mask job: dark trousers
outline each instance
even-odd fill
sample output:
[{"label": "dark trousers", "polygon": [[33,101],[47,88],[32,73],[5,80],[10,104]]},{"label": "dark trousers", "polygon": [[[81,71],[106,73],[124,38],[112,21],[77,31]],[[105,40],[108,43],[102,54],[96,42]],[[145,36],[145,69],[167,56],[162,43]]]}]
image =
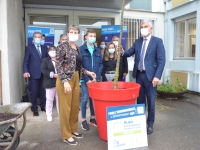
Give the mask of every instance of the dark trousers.
[{"label": "dark trousers", "polygon": [[146,107],[146,98],[147,100],[148,109],[148,113],[147,124],[149,125],[151,124],[152,125],[154,124],[155,116],[155,101],[157,89],[157,87],[153,87],[152,82],[153,81],[149,81],[147,77],[145,72],[141,73],[142,72],[137,72],[136,81],[137,83],[141,85],[141,86],[138,99],[137,98],[137,103],[140,104],[145,104]]},{"label": "dark trousers", "polygon": [[30,79],[30,81],[31,85],[30,83],[31,94],[32,110],[36,110],[37,108],[37,102],[38,94],[40,99],[41,105],[40,103],[41,108],[45,108],[46,102],[46,93],[44,88],[43,87],[43,77],[38,78],[40,79]]}]

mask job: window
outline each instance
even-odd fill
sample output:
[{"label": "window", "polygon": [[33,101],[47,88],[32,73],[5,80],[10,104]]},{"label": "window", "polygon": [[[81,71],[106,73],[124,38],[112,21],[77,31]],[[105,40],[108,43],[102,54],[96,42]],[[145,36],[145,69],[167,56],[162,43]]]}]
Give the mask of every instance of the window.
[{"label": "window", "polygon": [[[133,45],[135,41],[135,40],[141,37],[140,30],[140,26],[142,19],[136,19],[129,17],[124,17],[124,26],[125,24],[128,28],[127,44],[126,46],[128,50]],[[154,23],[152,19],[151,22],[152,20],[152,27]],[[152,33],[153,35],[153,30]]]},{"label": "window", "polygon": [[188,59],[193,58],[195,57],[196,41],[196,17],[192,18],[189,18],[176,21],[175,19],[175,34],[174,49],[175,55],[174,59],[183,59],[181,58]]}]

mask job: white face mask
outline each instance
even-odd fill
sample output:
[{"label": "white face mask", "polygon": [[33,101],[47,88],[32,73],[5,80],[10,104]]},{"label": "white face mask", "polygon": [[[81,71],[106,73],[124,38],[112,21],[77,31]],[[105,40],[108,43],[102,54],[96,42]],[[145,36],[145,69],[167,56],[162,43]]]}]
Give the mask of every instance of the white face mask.
[{"label": "white face mask", "polygon": [[111,55],[112,54],[115,52],[115,49],[108,49],[108,51]]},{"label": "white face mask", "polygon": [[69,32],[68,38],[69,36],[69,41],[72,42],[76,42],[77,41],[79,36],[77,35],[79,34],[70,34]]},{"label": "white face mask", "polygon": [[48,53],[50,57],[54,58],[56,55],[56,51],[49,51],[49,53]]},{"label": "white face mask", "polygon": [[114,46],[118,46],[118,41],[113,41],[113,43],[116,45]]},{"label": "white face mask", "polygon": [[141,34],[143,37],[148,35],[149,33],[148,28],[142,28],[141,30]]}]

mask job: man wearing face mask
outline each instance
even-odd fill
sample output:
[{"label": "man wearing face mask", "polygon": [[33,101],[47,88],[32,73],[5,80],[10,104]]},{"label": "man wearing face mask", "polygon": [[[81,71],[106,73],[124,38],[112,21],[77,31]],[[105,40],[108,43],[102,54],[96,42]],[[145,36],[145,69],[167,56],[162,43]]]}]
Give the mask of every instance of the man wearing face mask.
[{"label": "man wearing face mask", "polygon": [[129,57],[133,55],[135,55],[135,61],[134,65],[133,74],[132,73],[133,78],[136,78],[136,82],[140,84],[141,86],[139,96],[137,100],[138,105],[139,104],[145,104],[146,106],[146,97],[147,99],[148,110],[147,127],[147,134],[151,134],[153,131],[153,126],[155,118],[155,101],[158,83],[161,78],[162,74],[165,64],[165,50],[162,39],[159,38],[151,35],[152,30],[153,30],[151,21],[147,20],[143,20],[141,23],[141,32],[142,38],[136,40],[134,44],[130,49],[125,52],[122,49],[121,54],[124,57]]},{"label": "man wearing face mask", "polygon": [[[128,64],[127,57],[121,57],[121,60],[120,60],[122,63],[122,70],[119,75],[119,79],[123,81],[125,81],[125,77],[127,76],[128,72]],[[112,42],[115,44],[116,50],[117,51],[119,39],[117,36],[115,36],[112,38]]]},{"label": "man wearing face mask", "polygon": [[58,43],[59,45],[67,41],[67,39],[68,39],[66,34],[61,34],[60,37],[60,39]]},{"label": "man wearing face mask", "polygon": [[45,91],[42,84],[43,84],[43,76],[42,76],[40,68],[41,64],[43,58],[47,57],[47,47],[41,45],[42,34],[39,32],[35,32],[33,35],[33,44],[29,46],[27,46],[23,62],[23,77],[25,78],[29,78],[31,85],[30,83],[31,96],[31,100],[32,106],[31,110],[33,111],[33,115],[35,116],[39,116],[38,110],[37,107],[37,101],[38,95],[40,96],[40,100],[41,102],[40,107],[41,105],[41,111],[45,111],[46,100]]},{"label": "man wearing face mask", "polygon": [[86,107],[88,99],[89,99],[90,104],[90,116],[91,114],[90,121],[90,125],[97,126],[97,124],[95,118],[94,110],[91,97],[89,98],[88,89],[87,85],[91,83],[100,81],[102,69],[103,69],[102,58],[101,52],[99,48],[95,46],[94,45],[94,44],[96,40],[96,33],[94,29],[88,29],[86,36],[87,42],[79,48],[82,56],[82,65],[86,70],[94,72],[96,75],[96,79],[93,79],[87,75],[82,76],[81,85],[81,93],[82,91],[81,100],[81,106],[82,122],[81,126],[83,130],[89,130],[89,127],[86,120]]}]

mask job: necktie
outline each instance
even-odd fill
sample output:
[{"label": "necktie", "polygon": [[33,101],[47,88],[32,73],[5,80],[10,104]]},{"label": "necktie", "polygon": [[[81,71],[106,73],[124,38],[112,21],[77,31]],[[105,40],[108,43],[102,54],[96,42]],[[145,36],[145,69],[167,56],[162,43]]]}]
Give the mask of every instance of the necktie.
[{"label": "necktie", "polygon": [[144,67],[143,63],[145,50],[146,44],[147,39],[143,39],[143,44],[140,55],[140,59],[138,67],[138,70],[143,71],[144,69]]},{"label": "necktie", "polygon": [[40,57],[41,59],[41,53],[39,48],[41,47],[38,45],[37,46],[37,50]]}]

